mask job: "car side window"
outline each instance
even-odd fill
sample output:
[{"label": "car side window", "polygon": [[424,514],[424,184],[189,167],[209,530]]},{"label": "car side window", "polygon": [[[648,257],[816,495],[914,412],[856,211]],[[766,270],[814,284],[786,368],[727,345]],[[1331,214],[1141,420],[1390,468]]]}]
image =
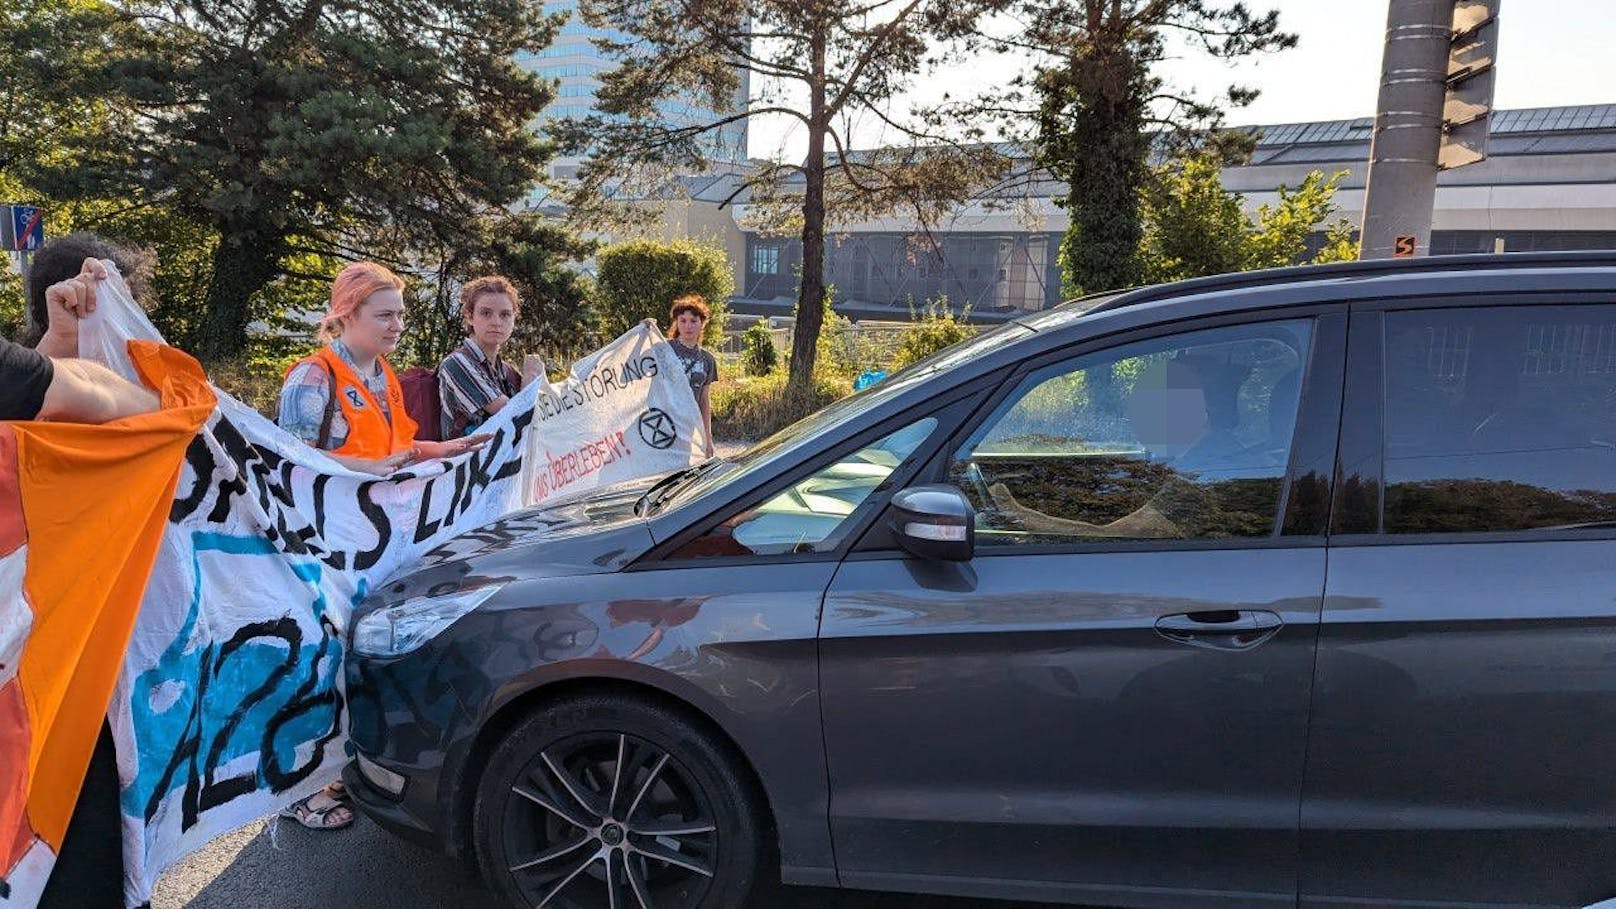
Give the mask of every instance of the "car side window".
[{"label": "car side window", "polygon": [[1385,487],[1383,525],[1388,534],[1491,532],[1567,529],[1616,521],[1616,305],[1581,305],[1408,310],[1385,316]]},{"label": "car side window", "polygon": [[760,504],[737,513],[680,547],[668,557],[672,559],[821,552],[837,547],[860,506],[917,451],[938,425],[936,417],[926,417],[836,460],[798,480]]},{"label": "car side window", "polygon": [[1274,535],[1312,334],[1311,319],[1217,328],[1140,342],[1059,363],[1029,375],[953,456],[948,477],[971,499],[977,511],[978,547],[1102,540],[1171,540],[1261,537]]}]

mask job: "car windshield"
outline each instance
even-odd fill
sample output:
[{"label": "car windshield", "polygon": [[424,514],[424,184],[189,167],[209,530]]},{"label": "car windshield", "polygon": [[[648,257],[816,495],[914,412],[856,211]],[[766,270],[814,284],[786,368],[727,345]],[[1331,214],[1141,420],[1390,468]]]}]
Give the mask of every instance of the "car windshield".
[{"label": "car windshield", "polygon": [[721,487],[747,482],[777,460],[815,441],[819,436],[838,425],[886,402],[938,375],[1032,333],[1030,329],[1016,323],[1008,323],[970,338],[915,363],[863,390],[828,406],[783,429],[730,460],[726,468],[706,471],[664,500],[663,504],[695,500]]}]

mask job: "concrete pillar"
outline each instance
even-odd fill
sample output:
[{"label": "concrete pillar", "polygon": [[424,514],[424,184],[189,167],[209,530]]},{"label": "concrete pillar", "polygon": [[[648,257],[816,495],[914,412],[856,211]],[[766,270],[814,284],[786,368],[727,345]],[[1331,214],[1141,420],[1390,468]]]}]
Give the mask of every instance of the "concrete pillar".
[{"label": "concrete pillar", "polygon": [[1398,253],[1397,237],[1412,237],[1415,255],[1428,254],[1442,138],[1443,114],[1454,5],[1452,0],[1390,0],[1386,39],[1366,197],[1360,258],[1389,258]]}]

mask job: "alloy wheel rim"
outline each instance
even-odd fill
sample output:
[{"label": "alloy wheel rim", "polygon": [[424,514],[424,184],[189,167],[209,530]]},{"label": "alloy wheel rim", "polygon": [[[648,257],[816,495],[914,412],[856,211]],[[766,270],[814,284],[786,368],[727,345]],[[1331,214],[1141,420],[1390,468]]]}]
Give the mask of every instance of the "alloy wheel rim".
[{"label": "alloy wheel rim", "polygon": [[617,732],[576,735],[557,742],[535,755],[516,777],[504,814],[503,831],[507,870],[528,904],[536,909],[691,909],[699,905],[716,880],[718,835],[711,799],[686,768],[664,750],[640,738]]}]

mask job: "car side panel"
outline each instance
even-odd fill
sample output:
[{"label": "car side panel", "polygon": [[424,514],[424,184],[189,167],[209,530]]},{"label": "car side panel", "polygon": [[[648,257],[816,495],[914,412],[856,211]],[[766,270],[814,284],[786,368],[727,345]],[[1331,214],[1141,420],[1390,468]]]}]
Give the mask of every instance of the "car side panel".
[{"label": "car side panel", "polygon": [[1616,543],[1608,541],[1333,547],[1319,646],[1303,808],[1303,906],[1315,907],[1378,905],[1586,905],[1616,894],[1616,781],[1608,763],[1616,744]]},{"label": "car side panel", "polygon": [[403,805],[390,806],[374,792],[360,794],[370,815],[400,814],[424,828],[449,830],[475,797],[475,780],[464,775],[477,733],[506,708],[530,709],[548,686],[587,684],[590,680],[631,684],[682,701],[714,723],[758,774],[772,811],[789,880],[821,884],[833,882],[818,698],[816,634],[823,591],[836,568],[833,560],[792,564],[689,567],[527,582],[513,587],[456,624],[429,648],[391,662],[365,660],[348,675],[354,710],[354,744],[361,754],[409,778]]}]

